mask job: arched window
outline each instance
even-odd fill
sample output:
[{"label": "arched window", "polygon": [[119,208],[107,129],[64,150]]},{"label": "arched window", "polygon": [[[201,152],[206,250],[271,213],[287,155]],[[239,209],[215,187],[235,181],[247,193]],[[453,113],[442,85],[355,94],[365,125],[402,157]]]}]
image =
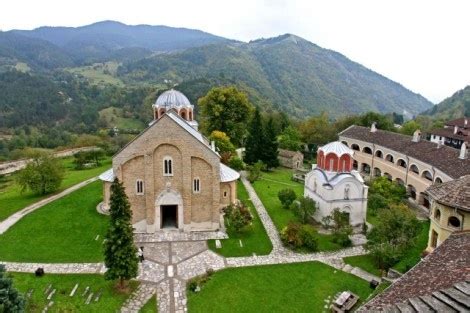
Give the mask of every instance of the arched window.
[{"label": "arched window", "polygon": [[417,199],[417,197],[416,188],[414,186],[410,185],[408,185],[408,193],[411,198],[415,200]]},{"label": "arched window", "polygon": [[386,157],[386,161],[393,163],[394,163],[394,159],[392,155],[390,154],[389,153]]},{"label": "arched window", "polygon": [[329,171],[333,171],[334,169],[334,160],[332,157],[329,161]]},{"label": "arched window", "polygon": [[379,177],[381,176],[381,171],[380,169],[376,167],[375,169],[374,167],[374,176]]},{"label": "arched window", "polygon": [[438,221],[440,221],[441,215],[441,213],[439,209],[435,209],[434,216],[434,218]]},{"label": "arched window", "polygon": [[163,163],[163,172],[164,176],[173,176],[173,165],[172,158],[168,156],[164,158]]},{"label": "arched window", "polygon": [[223,195],[225,199],[227,196],[227,191],[224,191]]},{"label": "arched window", "polygon": [[200,191],[200,180],[199,178],[195,178],[193,181],[193,192],[195,193],[199,193]]},{"label": "arched window", "polygon": [[348,143],[346,141],[342,141],[342,143],[347,146],[348,146]]},{"label": "arched window", "polygon": [[144,193],[144,184],[143,180],[139,179],[137,179],[136,182],[136,194],[139,195],[143,195]]},{"label": "arched window", "polygon": [[440,177],[436,177],[435,182],[437,184],[441,184],[442,183],[442,179]]},{"label": "arched window", "polygon": [[410,167],[410,171],[412,171],[414,173],[419,175],[419,171],[418,167],[414,164],[413,163]]},{"label": "arched window", "polygon": [[407,167],[406,162],[402,159],[398,159],[397,164],[399,166],[405,168]]},{"label": "arched window", "polygon": [[377,150],[375,154],[375,156],[379,158],[383,158],[383,154],[382,151],[378,150]]},{"label": "arched window", "polygon": [[181,117],[186,120],[186,112],[184,111],[181,112]]},{"label": "arched window", "polygon": [[432,182],[432,179],[433,181],[432,175],[429,171],[425,170],[422,174],[422,178],[423,177],[428,180]]},{"label": "arched window", "polygon": [[343,159],[342,162],[342,167],[341,171],[345,172],[346,170],[347,172],[347,160]]},{"label": "arched window", "polygon": [[451,216],[450,218],[449,216],[448,222],[448,226],[451,226],[456,228],[460,228],[460,224],[461,224],[459,219],[457,217],[453,216]]},{"label": "arched window", "polygon": [[353,150],[360,151],[360,149],[358,145],[356,144],[352,144],[351,147]]},{"label": "arched window", "polygon": [[363,153],[370,154],[372,154],[372,151],[370,147],[364,147],[363,149]]}]

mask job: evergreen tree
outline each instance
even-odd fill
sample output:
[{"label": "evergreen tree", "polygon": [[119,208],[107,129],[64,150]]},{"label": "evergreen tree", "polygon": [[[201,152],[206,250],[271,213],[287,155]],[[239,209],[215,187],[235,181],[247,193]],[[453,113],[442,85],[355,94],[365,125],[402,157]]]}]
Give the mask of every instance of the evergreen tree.
[{"label": "evergreen tree", "polygon": [[264,138],[262,122],[260,112],[257,107],[254,114],[249,127],[249,133],[246,141],[245,150],[245,154],[244,161],[248,164],[254,164],[259,160],[263,160],[263,140]]},{"label": "evergreen tree", "polygon": [[130,205],[123,186],[116,177],[111,186],[110,205],[110,224],[105,239],[104,248],[105,260],[105,264],[107,268],[105,275],[105,280],[118,280],[118,285],[121,289],[125,287],[126,281],[137,276],[138,266],[137,250],[133,241],[133,230],[131,222],[132,213],[130,209]]},{"label": "evergreen tree", "polygon": [[25,301],[23,297],[14,287],[11,278],[6,275],[5,266],[0,264],[0,312],[8,312],[17,313],[24,312]]},{"label": "evergreen tree", "polygon": [[262,161],[267,165],[267,169],[273,168],[279,166],[278,153],[278,148],[277,135],[275,130],[274,123],[271,117],[266,124],[264,133],[263,148],[263,154],[262,152],[263,157]]}]

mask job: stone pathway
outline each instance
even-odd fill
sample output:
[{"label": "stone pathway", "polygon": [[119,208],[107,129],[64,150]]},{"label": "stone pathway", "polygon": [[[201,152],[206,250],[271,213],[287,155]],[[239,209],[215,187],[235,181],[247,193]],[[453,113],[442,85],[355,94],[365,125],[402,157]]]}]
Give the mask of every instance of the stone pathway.
[{"label": "stone pathway", "polygon": [[16,223],[22,218],[26,215],[32,212],[49,203],[67,195],[74,191],[75,191],[97,180],[99,178],[97,177],[92,178],[77,184],[57,194],[51,196],[35,203],[15,213],[0,223],[0,234],[4,233],[12,226]]},{"label": "stone pathway", "polygon": [[[226,234],[222,232],[185,233],[178,231],[169,231],[150,235],[144,234],[137,234],[135,238],[137,247],[143,247],[145,259],[139,266],[139,273],[137,279],[142,283],[139,287],[129,298],[122,307],[122,312],[138,312],[156,292],[159,312],[183,313],[187,311],[186,283],[189,279],[205,273],[209,270],[215,271],[229,267],[243,267],[248,266],[316,261],[322,262],[343,271],[349,272],[365,280],[380,279],[359,269],[346,265],[342,258],[349,256],[361,255],[366,253],[362,246],[357,246],[333,252],[321,252],[306,254],[298,254],[284,247],[274,224],[261,201],[251,185],[242,174],[242,181],[245,186],[272,243],[273,249],[269,255],[262,256],[240,257],[225,258],[208,249],[207,239],[226,239]],[[103,263],[86,263],[52,264],[0,262],[0,264],[5,264],[8,271],[32,272],[39,267],[43,267],[46,273],[104,273],[106,269]],[[59,194],[57,198],[81,187],[79,184]],[[38,206],[32,206],[21,211],[27,213],[26,209],[34,210],[45,204]],[[95,178],[82,183],[82,186],[95,180]]]},{"label": "stone pathway", "polygon": [[136,291],[134,291],[132,295],[126,301],[121,309],[121,313],[138,313],[143,306],[151,299],[151,297],[155,295],[156,291],[156,287],[152,284],[145,283],[141,283]]}]

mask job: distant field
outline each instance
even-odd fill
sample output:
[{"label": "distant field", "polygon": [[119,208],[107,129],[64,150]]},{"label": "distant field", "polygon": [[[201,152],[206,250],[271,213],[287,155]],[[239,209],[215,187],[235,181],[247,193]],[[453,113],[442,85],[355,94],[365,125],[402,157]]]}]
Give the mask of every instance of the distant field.
[{"label": "distant field", "polygon": [[30,71],[31,70],[27,63],[22,62],[18,62],[15,66],[15,69],[18,71],[26,73]]},{"label": "distant field", "polygon": [[92,65],[72,68],[69,68],[66,70],[72,73],[81,75],[87,78],[90,82],[92,84],[98,85],[103,84],[107,84],[116,85],[121,87],[125,85],[120,79],[115,76],[119,63],[113,62],[107,62],[105,63],[96,63]]},{"label": "distant field", "polygon": [[104,109],[99,112],[100,118],[103,118],[105,120],[109,127],[116,127],[120,129],[136,129],[141,130],[145,128],[145,124],[141,121],[137,120],[133,118],[129,118],[123,117],[124,113],[122,108],[109,107],[109,108]]}]

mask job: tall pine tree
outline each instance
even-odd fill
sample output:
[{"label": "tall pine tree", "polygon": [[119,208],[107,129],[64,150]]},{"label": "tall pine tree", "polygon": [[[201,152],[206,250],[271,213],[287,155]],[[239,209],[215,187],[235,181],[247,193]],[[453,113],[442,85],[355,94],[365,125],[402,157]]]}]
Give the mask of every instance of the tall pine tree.
[{"label": "tall pine tree", "polygon": [[245,154],[244,161],[248,164],[254,164],[259,160],[263,160],[263,142],[264,136],[262,122],[260,112],[258,108],[256,108],[253,117],[249,126],[249,133],[246,141],[245,148]]},{"label": "tall pine tree", "polygon": [[6,275],[5,265],[0,264],[0,312],[5,312],[20,313],[24,312],[25,301],[22,295],[18,293],[18,292],[14,287],[11,278]]},{"label": "tall pine tree", "polygon": [[105,239],[104,248],[105,264],[107,268],[105,275],[105,280],[118,280],[118,286],[122,289],[126,286],[126,282],[132,278],[136,278],[138,271],[138,265],[137,250],[133,240],[133,230],[131,222],[132,213],[128,199],[123,186],[116,177],[111,186],[110,205],[110,224]]},{"label": "tall pine tree", "polygon": [[273,120],[271,116],[266,125],[264,132],[263,149],[262,153],[263,157],[262,160],[266,165],[268,169],[273,168],[279,166],[278,153],[278,147],[277,136]]}]

